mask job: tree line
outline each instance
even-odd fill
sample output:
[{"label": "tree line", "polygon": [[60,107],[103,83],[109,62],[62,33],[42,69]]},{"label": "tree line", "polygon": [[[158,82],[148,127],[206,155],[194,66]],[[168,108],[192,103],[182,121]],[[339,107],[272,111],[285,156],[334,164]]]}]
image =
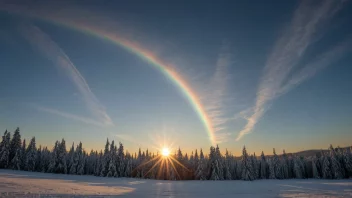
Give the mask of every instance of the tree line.
[{"label": "tree line", "polygon": [[242,156],[235,157],[227,151],[223,155],[220,151],[219,147],[210,146],[210,151],[208,155],[204,155],[202,149],[196,150],[189,155],[187,153],[183,154],[180,147],[175,154],[171,154],[170,157],[165,157],[157,153],[152,153],[147,150],[132,154],[124,151],[123,143],[116,144],[112,141],[107,140],[105,146],[104,150],[98,151],[91,150],[89,153],[84,150],[81,141],[75,148],[74,143],[67,152],[65,140],[57,141],[52,149],[36,145],[35,137],[32,138],[27,147],[25,138],[22,142],[19,127],[14,132],[11,139],[11,133],[6,130],[3,136],[0,145],[0,168],[38,172],[79,175],[93,175],[103,177],[129,177],[151,179],[184,180],[245,180],[268,179],[288,179],[292,178],[303,179],[307,178],[338,179],[348,178],[352,177],[352,157],[351,148],[342,149],[330,147],[328,151],[321,151],[318,155],[306,157],[292,154],[286,154],[284,150],[282,155],[277,155],[274,148],[272,156],[265,156],[263,152],[258,158],[255,154],[249,155],[244,146],[242,152]]}]

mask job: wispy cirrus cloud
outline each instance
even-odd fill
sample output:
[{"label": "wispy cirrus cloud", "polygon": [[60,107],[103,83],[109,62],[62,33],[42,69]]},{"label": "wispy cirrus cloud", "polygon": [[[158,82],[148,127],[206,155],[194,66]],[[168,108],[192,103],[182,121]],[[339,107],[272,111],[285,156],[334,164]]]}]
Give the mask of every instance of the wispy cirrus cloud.
[{"label": "wispy cirrus cloud", "polygon": [[38,110],[42,111],[56,115],[58,115],[64,117],[68,119],[76,120],[87,124],[91,124],[93,125],[102,127],[105,126],[104,124],[93,119],[80,116],[64,112],[54,109],[44,107],[36,105],[30,105],[36,108]]},{"label": "wispy cirrus cloud", "polygon": [[228,82],[230,78],[228,71],[228,67],[233,63],[233,56],[230,52],[230,45],[224,42],[222,46],[215,65],[215,71],[212,77],[207,85],[202,89],[205,90],[201,93],[201,97],[205,108],[208,115],[211,120],[215,134],[216,142],[219,143],[227,141],[228,137],[230,133],[225,132],[225,124],[228,120],[225,114],[225,101],[228,96]]},{"label": "wispy cirrus cloud", "polygon": [[81,94],[86,105],[96,120],[88,119],[73,115],[68,113],[64,113],[53,109],[41,108],[41,110],[68,118],[82,121],[86,123],[91,123],[96,125],[107,126],[112,126],[114,125],[112,121],[106,111],[104,106],[100,102],[91,90],[87,82],[74,65],[69,58],[61,48],[45,33],[41,29],[36,26],[27,24],[23,24],[20,26],[20,30],[24,37],[37,49],[56,65],[58,69],[63,70]]},{"label": "wispy cirrus cloud", "polygon": [[345,54],[351,42],[349,41],[339,44],[321,55],[316,59],[312,60],[290,78],[289,77],[293,69],[297,67],[308,47],[319,40],[323,37],[322,31],[326,26],[330,20],[342,7],[344,1],[331,1],[328,0],[319,2],[319,5],[315,7],[311,1],[302,1],[294,13],[293,18],[290,25],[283,34],[277,41],[270,55],[264,68],[257,93],[255,106],[250,109],[250,114],[246,117],[247,123],[244,127],[238,134],[236,140],[240,140],[245,135],[251,132],[260,119],[269,108],[273,100],[292,89],[294,87],[314,76],[319,71],[332,63]]}]

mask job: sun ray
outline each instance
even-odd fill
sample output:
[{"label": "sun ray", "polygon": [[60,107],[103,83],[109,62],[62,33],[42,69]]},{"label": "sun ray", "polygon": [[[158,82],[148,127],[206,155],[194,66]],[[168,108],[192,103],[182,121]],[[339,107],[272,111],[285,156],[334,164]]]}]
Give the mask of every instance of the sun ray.
[{"label": "sun ray", "polygon": [[181,178],[176,168],[171,160],[171,159],[168,158],[169,161],[174,170],[178,177],[179,178]]},{"label": "sun ray", "polygon": [[169,156],[171,160],[172,159],[174,161],[183,168],[187,170],[187,171],[191,171],[176,159],[172,156],[171,155]]},{"label": "sun ray", "polygon": [[143,177],[144,177],[150,172],[151,172],[152,169],[160,163],[163,159],[161,158],[146,172],[148,173],[145,173]]},{"label": "sun ray", "polygon": [[151,159],[146,162],[144,162],[135,168],[134,170],[142,167],[149,163],[150,163],[158,159],[159,156],[157,156]]}]

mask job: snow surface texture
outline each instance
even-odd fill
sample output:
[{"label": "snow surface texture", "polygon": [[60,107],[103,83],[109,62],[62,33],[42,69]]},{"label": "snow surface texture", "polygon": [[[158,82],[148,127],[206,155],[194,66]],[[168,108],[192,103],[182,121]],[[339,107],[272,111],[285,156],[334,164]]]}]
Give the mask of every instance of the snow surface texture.
[{"label": "snow surface texture", "polygon": [[56,174],[30,172],[24,171],[0,170],[0,197],[113,197],[117,196],[134,197],[197,197],[260,197],[352,197],[352,180],[320,180],[310,179],[300,180],[296,179],[288,180],[267,180],[245,181],[234,180],[224,181],[178,181],[156,180],[137,179],[127,178],[112,178],[89,176],[83,176]]}]

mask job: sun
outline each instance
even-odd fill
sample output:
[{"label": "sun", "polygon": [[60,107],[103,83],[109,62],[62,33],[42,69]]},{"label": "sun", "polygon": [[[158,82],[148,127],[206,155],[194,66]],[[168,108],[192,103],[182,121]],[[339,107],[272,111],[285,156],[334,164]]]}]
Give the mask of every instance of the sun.
[{"label": "sun", "polygon": [[167,148],[163,148],[162,150],[162,154],[164,157],[168,157],[170,154],[170,150]]}]

